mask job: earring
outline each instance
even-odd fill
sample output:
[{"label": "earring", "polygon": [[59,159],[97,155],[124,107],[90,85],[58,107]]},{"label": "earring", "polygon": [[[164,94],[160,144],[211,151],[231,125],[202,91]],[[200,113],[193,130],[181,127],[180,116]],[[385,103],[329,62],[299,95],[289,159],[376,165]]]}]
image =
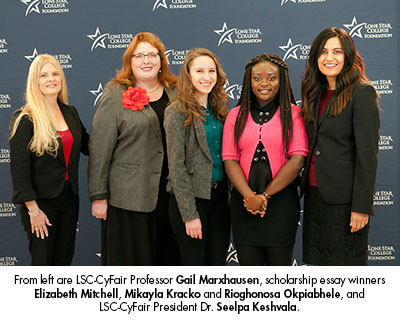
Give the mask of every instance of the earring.
[{"label": "earring", "polygon": [[159,73],[161,73],[161,67],[159,70]]}]

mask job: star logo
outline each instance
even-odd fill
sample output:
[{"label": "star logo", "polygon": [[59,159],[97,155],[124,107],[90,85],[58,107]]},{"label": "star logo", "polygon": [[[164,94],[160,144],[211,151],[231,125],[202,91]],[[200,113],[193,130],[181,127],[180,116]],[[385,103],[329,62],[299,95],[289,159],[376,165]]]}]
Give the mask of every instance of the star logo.
[{"label": "star logo", "polygon": [[219,46],[225,42],[230,42],[232,45],[233,43],[231,36],[232,37],[233,32],[235,32],[237,28],[228,29],[227,26],[226,22],[225,21],[221,30],[214,30],[214,32],[221,36],[220,37],[218,44],[218,46]]},{"label": "star logo", "polygon": [[282,6],[288,2],[290,1],[294,3],[296,3],[296,0],[282,0],[281,2],[281,6]]},{"label": "star logo", "polygon": [[228,254],[226,260],[227,263],[234,262],[238,264],[239,264],[238,255],[237,256],[237,251],[234,247],[232,243],[231,242],[228,250]]},{"label": "star logo", "polygon": [[168,50],[164,52],[167,59],[168,64],[170,64],[169,56],[174,53],[174,49],[169,49],[171,50]]},{"label": "star logo", "polygon": [[298,59],[297,55],[297,51],[301,46],[301,44],[293,45],[291,38],[290,37],[286,46],[279,46],[279,48],[285,52],[285,54],[283,58],[284,62],[286,59],[293,58],[297,60]]},{"label": "star logo", "polygon": [[153,6],[153,11],[154,11],[160,7],[162,7],[166,9],[168,9],[168,7],[166,3],[166,0],[156,0]]},{"label": "star logo", "polygon": [[237,90],[239,95],[241,94],[241,85],[237,84],[230,85],[228,79],[225,85],[225,90],[229,98],[234,99],[236,99],[235,92],[235,90]]},{"label": "star logo", "polygon": [[366,23],[362,23],[358,24],[357,21],[356,17],[353,17],[352,23],[350,24],[343,24],[343,26],[350,30],[349,33],[351,37],[358,37],[362,39],[363,37],[361,33],[362,28],[365,27],[366,27]]},{"label": "star logo", "polygon": [[90,90],[90,94],[91,93],[95,96],[96,96],[93,106],[96,106],[98,102],[98,101],[102,95],[103,93],[103,87],[101,83],[99,83],[97,90]]},{"label": "star logo", "polygon": [[38,53],[36,48],[35,47],[31,56],[27,55],[29,56],[24,56],[27,60],[31,61],[35,59],[36,56],[38,56]]},{"label": "star logo", "polygon": [[95,34],[91,35],[88,35],[86,36],[92,40],[93,40],[93,45],[92,43],[91,51],[100,46],[101,47],[105,49],[106,49],[104,42],[107,36],[109,36],[109,33],[101,34],[98,27],[97,26]]},{"label": "star logo", "polygon": [[26,10],[25,16],[33,12],[38,12],[36,13],[40,14],[40,9],[38,7],[40,3],[40,0],[21,0],[21,2],[28,6]]}]

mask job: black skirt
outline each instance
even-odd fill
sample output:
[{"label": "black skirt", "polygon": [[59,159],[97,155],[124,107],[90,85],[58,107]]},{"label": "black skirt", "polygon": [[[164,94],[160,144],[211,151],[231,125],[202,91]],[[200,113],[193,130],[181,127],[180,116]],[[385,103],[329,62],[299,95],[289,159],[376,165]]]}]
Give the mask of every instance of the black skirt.
[{"label": "black skirt", "polygon": [[362,229],[354,233],[350,233],[351,204],[345,204],[335,205],[326,203],[323,199],[318,188],[308,185],[305,193],[304,210],[303,233],[303,262],[314,265],[341,265],[345,266],[352,265],[367,265],[368,255],[368,238],[369,224]]},{"label": "black skirt", "polygon": [[156,218],[154,212],[150,213],[136,212],[115,207],[109,204],[107,214],[107,220],[103,220],[101,225],[102,231],[101,238],[102,245],[101,264],[110,266],[154,265],[156,253]]},{"label": "black skirt", "polygon": [[232,224],[233,236],[235,244],[245,246],[285,247],[290,247],[294,245],[298,224],[300,212],[300,207],[298,194],[296,185],[292,184],[287,187],[270,198],[267,206],[266,215],[262,218],[258,215],[253,215],[247,211],[243,204],[243,198],[237,190],[233,188],[230,205],[232,220]]}]

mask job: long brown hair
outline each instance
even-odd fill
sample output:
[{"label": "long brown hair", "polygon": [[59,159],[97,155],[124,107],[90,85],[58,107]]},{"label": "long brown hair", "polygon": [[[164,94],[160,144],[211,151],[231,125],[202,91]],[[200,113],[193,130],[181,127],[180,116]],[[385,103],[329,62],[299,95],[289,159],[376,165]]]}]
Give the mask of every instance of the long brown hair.
[{"label": "long brown hair", "polygon": [[247,122],[250,111],[251,102],[255,102],[256,98],[252,90],[251,83],[251,73],[253,66],[261,62],[267,61],[278,67],[279,71],[279,89],[277,96],[279,97],[280,115],[282,127],[282,135],[285,153],[287,154],[289,142],[292,136],[292,126],[291,103],[295,104],[295,101],[291,85],[288,71],[288,67],[280,57],[274,54],[264,53],[253,58],[246,64],[242,90],[238,104],[240,107],[236,120],[234,130],[235,142],[238,152],[238,144]]},{"label": "long brown hair", "polygon": [[165,46],[161,41],[159,37],[154,34],[147,32],[143,32],[135,35],[135,36],[125,51],[122,57],[123,65],[121,69],[116,71],[116,76],[109,83],[117,84],[121,86],[133,86],[136,82],[134,75],[133,76],[131,65],[132,55],[139,43],[146,42],[150,44],[155,47],[158,51],[159,56],[161,61],[161,66],[160,71],[158,75],[159,80],[162,84],[168,88],[176,84],[176,76],[171,73],[169,67],[168,61],[165,55]]},{"label": "long brown hair", "polygon": [[190,74],[190,68],[194,59],[201,56],[208,56],[213,60],[216,66],[217,74],[217,80],[215,85],[211,91],[208,97],[212,111],[218,120],[224,122],[228,113],[227,109],[228,101],[227,95],[224,87],[227,78],[216,55],[207,49],[203,48],[195,48],[188,53],[182,66],[181,74],[178,80],[178,93],[176,99],[182,102],[183,109],[182,111],[187,117],[184,124],[186,127],[193,123],[196,118],[202,120],[204,112],[203,112],[195,94],[195,89],[192,82]]},{"label": "long brown hair", "polygon": [[302,105],[303,107],[301,113],[303,120],[307,123],[314,121],[316,105],[319,96],[322,90],[327,87],[327,80],[326,76],[322,74],[318,67],[318,59],[328,39],[335,37],[339,39],[345,56],[344,67],[336,79],[336,88],[327,114],[331,116],[336,116],[340,114],[351,99],[353,90],[356,85],[361,82],[370,84],[365,74],[365,66],[362,58],[357,51],[353,40],[349,34],[344,30],[339,28],[326,28],[315,38],[311,46],[307,65],[302,77],[301,87]]}]

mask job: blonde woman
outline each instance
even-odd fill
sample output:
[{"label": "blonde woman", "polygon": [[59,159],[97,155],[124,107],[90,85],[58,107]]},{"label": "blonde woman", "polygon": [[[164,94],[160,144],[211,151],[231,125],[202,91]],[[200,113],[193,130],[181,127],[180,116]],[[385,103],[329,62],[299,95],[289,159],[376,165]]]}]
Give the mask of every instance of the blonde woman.
[{"label": "blonde woman", "polygon": [[70,265],[74,254],[75,237],[79,206],[78,187],[78,170],[80,151],[88,156],[88,142],[89,136],[81,122],[77,110],[68,104],[67,89],[65,76],[61,67],[57,60],[51,55],[40,55],[35,58],[30,67],[27,81],[25,98],[26,104],[15,112],[10,124],[10,148],[11,172],[13,187],[12,202],[17,204],[21,220],[28,237],[32,265]]}]

